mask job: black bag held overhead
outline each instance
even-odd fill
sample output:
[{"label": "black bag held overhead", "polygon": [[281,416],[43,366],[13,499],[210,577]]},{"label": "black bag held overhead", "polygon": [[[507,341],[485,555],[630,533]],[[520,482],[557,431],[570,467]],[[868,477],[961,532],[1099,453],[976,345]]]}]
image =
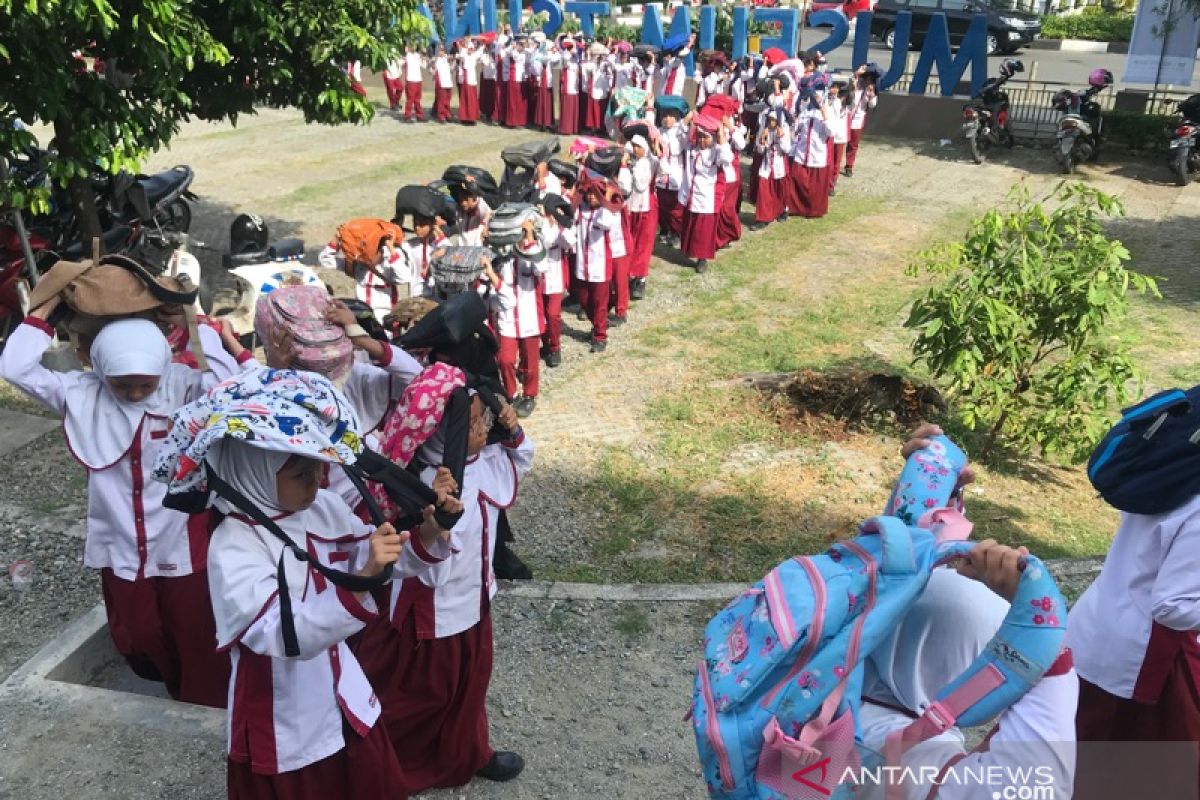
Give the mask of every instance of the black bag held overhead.
[{"label": "black bag held overhead", "polygon": [[1088,476],[1093,486],[1110,505],[1124,512],[1149,515],[1166,513],[1178,508],[1200,493],[1200,385],[1186,391],[1175,389],[1161,392],[1126,410],[1121,419],[1102,440],[1089,459]]},{"label": "black bag held overhead", "polygon": [[562,148],[559,141],[557,137],[536,142],[526,142],[502,148],[501,157],[506,166],[513,168],[523,168],[529,170],[536,168],[539,163],[546,162]]}]

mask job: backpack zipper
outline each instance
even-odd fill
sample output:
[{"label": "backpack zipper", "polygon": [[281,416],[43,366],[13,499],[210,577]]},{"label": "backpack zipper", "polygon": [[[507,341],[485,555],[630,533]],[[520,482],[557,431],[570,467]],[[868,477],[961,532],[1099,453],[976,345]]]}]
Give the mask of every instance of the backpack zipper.
[{"label": "backpack zipper", "polygon": [[792,667],[781,681],[762,699],[761,706],[768,710],[772,702],[781,690],[802,671],[814,654],[822,638],[827,606],[826,586],[820,572],[809,557],[796,557],[795,559],[804,570],[810,582],[814,598],[814,609],[805,644]]},{"label": "backpack zipper", "polygon": [[723,788],[727,791],[732,791],[735,787],[732,775],[732,770],[727,750],[721,736],[706,663],[702,661],[698,666],[701,682],[701,692],[706,711],[705,725],[707,738],[718,759],[718,768]]}]

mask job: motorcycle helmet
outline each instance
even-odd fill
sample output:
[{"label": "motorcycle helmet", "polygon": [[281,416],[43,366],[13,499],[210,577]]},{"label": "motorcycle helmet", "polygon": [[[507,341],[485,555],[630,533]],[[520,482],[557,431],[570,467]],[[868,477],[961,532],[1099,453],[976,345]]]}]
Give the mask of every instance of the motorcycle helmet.
[{"label": "motorcycle helmet", "polygon": [[1114,79],[1112,74],[1108,69],[1096,69],[1090,72],[1088,81],[1090,86],[1100,89],[1105,88],[1112,85]]},{"label": "motorcycle helmet", "polygon": [[267,226],[261,217],[256,215],[242,214],[233,221],[230,228],[230,254],[235,255],[242,255],[267,251],[269,244],[269,232]]},{"label": "motorcycle helmet", "polygon": [[1069,110],[1074,100],[1074,93],[1069,89],[1064,88],[1055,93],[1051,102],[1051,107],[1056,110],[1064,112]]},{"label": "motorcycle helmet", "polygon": [[1011,78],[1014,74],[1019,73],[1024,71],[1024,65],[1020,60],[1012,59],[1005,59],[1001,64],[999,70],[1000,74],[1006,78]]}]

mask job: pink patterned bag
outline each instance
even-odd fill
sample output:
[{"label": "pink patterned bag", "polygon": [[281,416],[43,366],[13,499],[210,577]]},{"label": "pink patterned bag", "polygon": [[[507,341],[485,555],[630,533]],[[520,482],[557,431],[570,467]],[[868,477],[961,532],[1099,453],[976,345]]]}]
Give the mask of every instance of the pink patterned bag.
[{"label": "pink patterned bag", "polygon": [[353,364],[353,345],[342,327],[326,320],[325,315],[331,300],[324,286],[282,286],[260,297],[256,306],[254,324],[255,334],[265,347],[281,328],[291,333],[296,354],[293,364],[297,368],[315,372],[336,381],[346,376]]}]

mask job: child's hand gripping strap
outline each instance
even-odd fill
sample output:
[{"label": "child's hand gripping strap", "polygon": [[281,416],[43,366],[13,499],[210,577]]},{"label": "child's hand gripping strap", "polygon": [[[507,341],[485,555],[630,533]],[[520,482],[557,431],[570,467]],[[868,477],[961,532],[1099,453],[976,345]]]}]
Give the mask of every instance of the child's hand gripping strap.
[{"label": "child's hand gripping strap", "polygon": [[[977,726],[990,720],[1019,700],[1052,666],[1062,650],[1065,637],[1066,604],[1052,576],[1040,560],[1031,554],[1021,559],[1021,577],[1009,611],[997,632],[966,671],[942,690],[934,701],[916,721],[887,737],[885,748],[886,764],[898,766],[908,749],[956,725]],[[969,542],[952,542],[941,546],[935,567],[966,557],[975,545]],[[887,787],[888,800],[902,797],[902,787],[894,783]]]},{"label": "child's hand gripping strap", "polygon": [[[287,584],[284,561],[289,550],[299,561],[304,562],[334,585],[352,592],[366,592],[381,586],[391,580],[393,568],[390,564],[375,576],[360,576],[329,568],[315,559],[310,559],[308,552],[296,545],[286,533],[260,508],[236,489],[219,477],[206,462],[205,467],[209,487],[220,496],[231,503],[256,523],[271,533],[284,544],[277,567],[278,601],[280,606],[282,635],[287,656],[294,657],[300,653],[291,606],[291,599]],[[360,477],[348,469],[347,473],[351,480],[368,501],[368,508],[375,519],[382,520],[382,514],[367,493]]]}]

